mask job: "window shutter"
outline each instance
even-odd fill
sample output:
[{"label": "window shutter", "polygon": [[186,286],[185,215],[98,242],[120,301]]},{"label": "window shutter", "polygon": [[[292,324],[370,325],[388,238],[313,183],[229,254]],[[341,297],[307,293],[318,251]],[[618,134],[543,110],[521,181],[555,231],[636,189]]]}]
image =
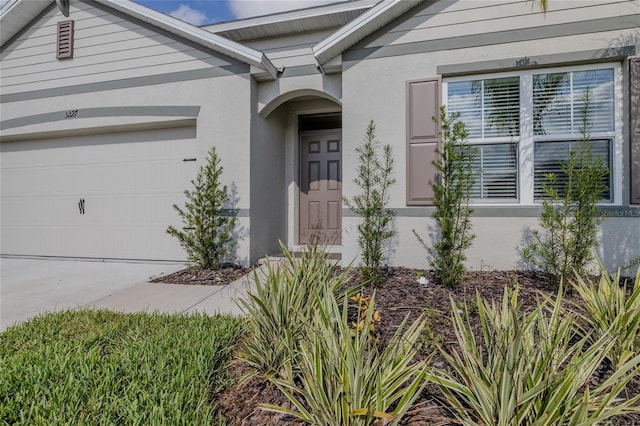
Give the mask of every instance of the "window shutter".
[{"label": "window shutter", "polygon": [[57,29],[57,50],[56,59],[66,59],[73,58],[74,27],[74,23],[73,19],[68,21],[60,22],[59,21]]},{"label": "window shutter", "polygon": [[407,205],[432,205],[433,192],[432,187],[436,179],[436,169],[432,163],[436,158],[440,137],[439,107],[441,98],[440,78],[429,79],[407,82],[407,148],[406,152],[407,186]]},{"label": "window shutter", "polygon": [[631,179],[631,204],[640,204],[640,58],[631,58],[629,62],[630,66],[630,124],[630,155],[631,153],[630,165],[631,171],[630,175]]}]

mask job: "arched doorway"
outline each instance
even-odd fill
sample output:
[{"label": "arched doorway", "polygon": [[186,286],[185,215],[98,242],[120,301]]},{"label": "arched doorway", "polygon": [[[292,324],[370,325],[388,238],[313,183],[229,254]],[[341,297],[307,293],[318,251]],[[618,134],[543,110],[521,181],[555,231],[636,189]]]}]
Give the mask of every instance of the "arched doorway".
[{"label": "arched doorway", "polygon": [[[303,90],[280,95],[261,109],[258,114],[262,117],[264,129],[278,129],[275,133],[271,131],[270,147],[283,150],[282,162],[271,166],[277,168],[281,163],[283,170],[282,188],[283,198],[283,233],[276,238],[284,241],[289,248],[295,251],[312,242],[319,242],[324,245],[330,245],[329,250],[336,253],[340,252],[342,228],[342,182],[342,114],[340,102],[331,96],[314,90]],[[261,138],[267,133],[259,130]]]}]

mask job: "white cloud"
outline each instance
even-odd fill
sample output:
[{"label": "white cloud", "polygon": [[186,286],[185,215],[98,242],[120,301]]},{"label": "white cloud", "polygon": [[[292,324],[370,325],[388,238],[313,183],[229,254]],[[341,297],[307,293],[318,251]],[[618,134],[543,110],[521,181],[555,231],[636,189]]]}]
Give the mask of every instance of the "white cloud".
[{"label": "white cloud", "polygon": [[181,4],[177,9],[168,14],[178,19],[196,26],[199,26],[209,22],[209,18],[207,17],[206,13],[201,11],[192,9],[192,8],[185,4]]},{"label": "white cloud", "polygon": [[320,5],[324,5],[337,2],[335,0],[229,0],[229,7],[233,14],[239,19],[270,14],[292,10],[301,9]]}]

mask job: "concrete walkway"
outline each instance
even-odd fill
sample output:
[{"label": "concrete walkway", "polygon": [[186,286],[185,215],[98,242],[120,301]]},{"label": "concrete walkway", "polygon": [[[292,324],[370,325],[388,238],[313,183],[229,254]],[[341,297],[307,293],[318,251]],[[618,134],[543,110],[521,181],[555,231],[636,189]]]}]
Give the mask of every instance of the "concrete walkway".
[{"label": "concrete walkway", "polygon": [[169,274],[185,267],[175,263],[139,263],[1,258],[0,263],[0,330],[43,313],[78,308],[102,308],[125,312],[142,312],[189,313],[202,312],[210,314],[223,313],[242,314],[235,301],[246,294],[253,284],[252,273],[227,286],[209,286],[148,283],[150,278]]}]

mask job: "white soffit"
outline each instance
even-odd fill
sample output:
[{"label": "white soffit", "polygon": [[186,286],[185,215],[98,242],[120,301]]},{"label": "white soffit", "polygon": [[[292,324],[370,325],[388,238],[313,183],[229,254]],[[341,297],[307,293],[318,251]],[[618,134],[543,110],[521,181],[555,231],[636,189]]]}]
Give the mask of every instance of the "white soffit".
[{"label": "white soffit", "polygon": [[235,41],[255,40],[263,38],[275,37],[295,33],[317,31],[329,28],[341,27],[375,5],[380,0],[353,0],[345,2],[267,15],[213,24],[201,27],[207,31],[218,34]]},{"label": "white soffit", "polygon": [[322,66],[358,42],[402,15],[423,1],[424,0],[383,0],[373,7],[317,44],[313,48],[314,55],[318,65]]},{"label": "white soffit", "polygon": [[209,32],[169,16],[140,5],[129,0],[95,0],[97,2],[157,27],[226,55],[262,69],[275,79],[277,75],[277,69],[263,53],[259,51],[223,37]]},{"label": "white soffit", "polygon": [[43,11],[46,7],[54,2],[54,0],[9,0],[4,3],[0,9],[0,46],[2,46],[11,39],[21,30]]}]

